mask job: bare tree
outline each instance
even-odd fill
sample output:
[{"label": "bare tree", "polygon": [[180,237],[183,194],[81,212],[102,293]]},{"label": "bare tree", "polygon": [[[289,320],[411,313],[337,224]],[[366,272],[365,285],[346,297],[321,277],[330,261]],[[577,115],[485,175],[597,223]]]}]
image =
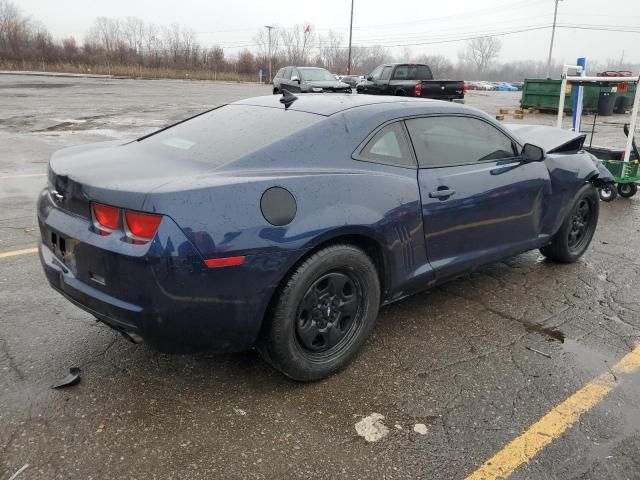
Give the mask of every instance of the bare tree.
[{"label": "bare tree", "polygon": [[423,63],[429,65],[435,78],[449,78],[453,76],[454,66],[452,62],[443,55],[425,55],[418,56],[416,60],[419,63]]},{"label": "bare tree", "polygon": [[333,72],[342,72],[346,71],[347,61],[347,50],[342,46],[343,40],[343,36],[330,30],[325,36],[320,36],[318,40],[318,50],[319,50],[316,63],[319,66],[323,66]]},{"label": "bare tree", "polygon": [[286,63],[292,65],[297,65],[302,66],[308,63],[308,59],[309,51],[308,47],[313,44],[315,38],[315,34],[309,25],[296,24],[289,29],[284,29],[280,30],[280,41],[282,45]]},{"label": "bare tree", "polygon": [[502,47],[502,43],[498,38],[487,36],[470,39],[467,43],[463,58],[473,64],[479,72],[484,72],[498,56]]}]

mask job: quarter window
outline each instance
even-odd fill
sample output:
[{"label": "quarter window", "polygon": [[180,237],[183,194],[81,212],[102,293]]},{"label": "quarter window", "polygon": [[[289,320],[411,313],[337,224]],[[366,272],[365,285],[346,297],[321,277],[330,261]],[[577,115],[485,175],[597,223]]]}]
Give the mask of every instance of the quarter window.
[{"label": "quarter window", "polygon": [[406,124],[415,149],[418,162],[421,167],[431,167],[467,164],[486,161],[493,161],[517,157],[517,150],[512,140],[493,126],[486,122],[478,119],[467,117],[428,117],[407,120]]},{"label": "quarter window", "polygon": [[416,167],[410,152],[405,133],[400,123],[394,123],[383,128],[372,137],[361,151],[358,158],[364,160],[407,167]]}]

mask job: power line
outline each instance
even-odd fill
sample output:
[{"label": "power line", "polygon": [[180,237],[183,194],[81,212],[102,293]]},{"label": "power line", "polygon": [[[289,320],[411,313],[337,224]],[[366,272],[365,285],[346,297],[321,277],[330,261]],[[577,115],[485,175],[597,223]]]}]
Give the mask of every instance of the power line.
[{"label": "power line", "polygon": [[[488,31],[468,32],[464,35],[445,35],[426,37],[423,40],[410,43],[375,43],[375,45],[389,48],[419,46],[450,43],[453,43],[485,37],[497,37],[547,29],[553,26],[549,24],[545,25],[523,26],[524,27],[505,31]],[[619,33],[640,33],[640,29],[633,29],[633,27],[626,26],[622,28],[612,25],[564,24],[557,24],[555,28],[564,29],[571,29],[597,31],[603,31]],[[221,47],[229,49],[254,47],[260,45],[255,43],[247,43],[239,45],[221,45]],[[316,43],[308,46],[311,48],[318,48],[322,44]],[[354,45],[354,47],[361,48],[365,48],[372,45]],[[348,49],[348,45],[341,45],[335,48]]]}]

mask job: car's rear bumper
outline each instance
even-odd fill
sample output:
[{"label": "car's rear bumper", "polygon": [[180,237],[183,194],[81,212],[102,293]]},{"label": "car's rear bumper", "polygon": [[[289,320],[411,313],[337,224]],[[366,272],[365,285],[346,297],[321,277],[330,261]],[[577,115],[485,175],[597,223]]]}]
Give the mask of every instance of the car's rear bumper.
[{"label": "car's rear bumper", "polygon": [[[141,337],[163,351],[181,352],[206,349],[212,351],[242,351],[252,346],[258,336],[266,309],[288,262],[277,255],[259,255],[247,256],[245,263],[238,266],[208,269],[200,254],[178,226],[166,216],[153,241],[147,245],[131,245],[110,237],[102,237],[90,231],[87,220],[59,209],[44,192],[38,203],[38,218],[42,239],[40,246],[40,259],[50,285],[73,303],[112,327]],[[58,246],[52,243],[53,233],[57,239],[64,237],[67,251],[62,254]]]}]

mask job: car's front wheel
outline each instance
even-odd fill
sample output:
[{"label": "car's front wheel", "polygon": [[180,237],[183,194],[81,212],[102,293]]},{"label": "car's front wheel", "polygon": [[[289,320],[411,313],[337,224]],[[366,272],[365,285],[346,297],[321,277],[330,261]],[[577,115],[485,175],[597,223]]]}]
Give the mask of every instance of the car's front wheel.
[{"label": "car's front wheel", "polygon": [[314,253],[300,264],[289,276],[280,293],[258,345],[258,349],[267,361],[290,378],[300,381],[315,381],[331,375],[346,366],[363,344],[374,326],[380,302],[380,284],[377,271],[369,256],[359,248],[349,245],[333,245]]},{"label": "car's front wheel", "polygon": [[540,249],[541,253],[551,260],[566,263],[576,262],[586,251],[594,235],[597,225],[599,213],[599,199],[597,190],[593,185],[589,184],[583,186],[579,191],[576,199],[562,225],[550,244]]}]

